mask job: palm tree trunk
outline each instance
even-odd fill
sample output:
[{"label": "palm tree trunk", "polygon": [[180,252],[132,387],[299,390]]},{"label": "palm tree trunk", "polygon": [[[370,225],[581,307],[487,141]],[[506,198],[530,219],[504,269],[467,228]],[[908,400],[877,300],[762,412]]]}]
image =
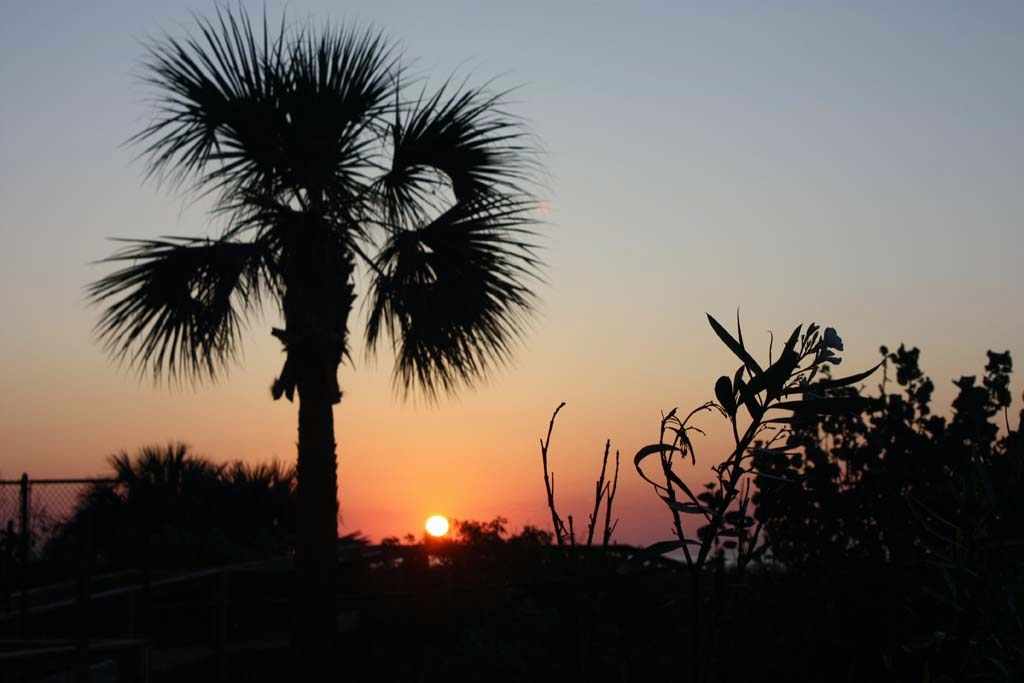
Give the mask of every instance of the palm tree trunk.
[{"label": "palm tree trunk", "polygon": [[333,680],[331,668],[336,630],[336,581],[338,500],[337,495],[337,461],[332,406],[341,400],[337,374],[342,357],[347,351],[347,318],[355,302],[351,278],[354,266],[351,257],[330,240],[328,231],[316,229],[316,221],[311,221],[310,228],[295,234],[284,265],[286,289],[283,303],[287,329],[282,334],[288,355],[278,388],[291,396],[289,386],[299,394],[297,482],[297,517],[292,639],[298,672],[306,674],[298,679],[315,683]]},{"label": "palm tree trunk", "polygon": [[332,681],[331,662],[334,645],[337,588],[336,583],[337,503],[337,463],[333,421],[333,399],[329,391],[330,383],[310,372],[298,382],[299,407],[297,482],[297,528],[295,552],[295,594],[292,635],[294,651],[298,658],[299,671],[306,674],[297,680],[312,681]]}]

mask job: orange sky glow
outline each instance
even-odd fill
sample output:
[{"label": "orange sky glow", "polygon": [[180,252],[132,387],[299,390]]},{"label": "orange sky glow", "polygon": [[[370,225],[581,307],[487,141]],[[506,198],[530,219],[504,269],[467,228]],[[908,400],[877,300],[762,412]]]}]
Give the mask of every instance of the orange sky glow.
[{"label": "orange sky glow", "polygon": [[[516,89],[510,108],[528,122],[544,149],[540,240],[547,269],[537,314],[512,363],[483,385],[432,404],[401,400],[391,388],[391,357],[365,358],[360,314],[352,317],[353,358],[339,372],[345,399],[335,408],[342,532],[381,537],[421,534],[427,514],[482,521],[504,515],[512,532],[529,523],[550,530],[539,447],[554,407],[565,400],[550,445],[559,512],[584,530],[606,438],[622,453],[615,541],[640,544],[670,538],[670,515],[632,467],[637,449],[657,440],[661,413],[711,401],[715,379],[737,368],[706,322],[708,312],[732,328],[739,308],[748,345],[766,359],[769,339],[809,321],[836,327],[847,345],[841,372],[852,373],[877,363],[880,344],[920,346],[922,367],[936,382],[935,406],[945,414],[958,376],[983,373],[986,349],[1007,350],[1024,363],[1020,160],[1024,158],[1023,4],[964,5],[839,3],[722,5],[599,3],[570,11],[570,3],[346,3],[272,1],[249,8],[318,19],[352,20],[385,28],[427,74],[458,74]],[[117,248],[108,238],[213,234],[205,207],[143,180],[143,169],[124,142],[151,114],[136,77],[142,37],[191,26],[188,4],[123,2],[11,5],[0,26],[0,92],[19,93],[0,108],[0,313],[0,478],[105,476],[109,454],[179,439],[215,461],[294,461],[298,407],[269,396],[284,356],[269,331],[280,322],[272,309],[250,323],[243,359],[222,382],[191,387],[158,386],[111,363],[90,332],[99,312],[84,305],[84,286],[109,271],[94,263]],[[729,452],[726,421],[709,413],[701,418],[692,484],[711,480],[710,468]],[[1018,372],[1012,387],[1016,416],[1022,387]]]}]

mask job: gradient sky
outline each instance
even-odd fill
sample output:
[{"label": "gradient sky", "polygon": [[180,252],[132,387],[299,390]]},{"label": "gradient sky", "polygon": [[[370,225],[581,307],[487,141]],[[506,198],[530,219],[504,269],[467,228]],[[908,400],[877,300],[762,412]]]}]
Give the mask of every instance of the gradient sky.
[{"label": "gradient sky", "polygon": [[[656,439],[660,411],[711,399],[714,379],[736,365],[706,324],[705,311],[729,322],[740,308],[748,343],[767,351],[768,329],[785,335],[800,321],[835,325],[847,344],[843,369],[858,370],[876,361],[879,344],[921,346],[923,368],[936,380],[938,405],[949,405],[954,377],[982,373],[986,349],[1007,350],[1024,361],[1021,204],[1024,150],[1024,4],[1018,2],[788,3],[572,2],[265,2],[272,16],[371,23],[390,34],[422,71],[441,78],[453,71],[518,89],[514,107],[544,143],[550,213],[543,230],[549,282],[541,288],[543,306],[513,366],[479,389],[432,406],[398,400],[390,387],[390,358],[367,363],[359,346],[340,374],[346,398],[336,411],[343,530],[382,536],[420,530],[429,513],[481,520],[505,514],[514,528],[547,521],[538,444],[554,406],[566,400],[551,446],[560,508],[582,526],[606,437],[623,453],[618,540],[640,544],[669,537],[669,516],[631,468],[635,450]],[[141,39],[193,26],[189,11],[210,14],[212,3],[159,1],[85,2],[9,2],[0,13],[0,389],[0,478],[101,475],[109,453],[176,438],[216,460],[293,460],[297,407],[268,396],[283,355],[269,332],[276,315],[254,321],[242,364],[222,384],[168,391],[111,364],[90,334],[98,313],[83,304],[83,287],[108,270],[89,264],[115,249],[106,238],[213,233],[202,207],[142,181],[142,167],[123,143],[150,115],[138,78]],[[725,423],[708,418],[693,481],[705,481],[726,444]]]}]

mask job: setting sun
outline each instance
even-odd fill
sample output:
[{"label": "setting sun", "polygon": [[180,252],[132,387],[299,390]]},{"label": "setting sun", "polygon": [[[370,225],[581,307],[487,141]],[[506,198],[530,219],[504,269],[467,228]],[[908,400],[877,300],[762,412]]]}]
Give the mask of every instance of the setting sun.
[{"label": "setting sun", "polygon": [[449,531],[449,521],[444,517],[439,515],[435,515],[428,518],[425,525],[426,531],[431,535],[437,537],[443,536]]}]

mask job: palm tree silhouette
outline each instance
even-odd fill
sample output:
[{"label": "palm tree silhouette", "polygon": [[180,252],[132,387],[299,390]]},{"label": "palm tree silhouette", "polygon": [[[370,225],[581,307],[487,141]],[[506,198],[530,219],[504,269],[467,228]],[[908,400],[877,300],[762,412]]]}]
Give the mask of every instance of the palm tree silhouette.
[{"label": "palm tree silhouette", "polygon": [[215,201],[215,213],[227,223],[220,237],[132,240],[107,260],[122,267],[89,286],[88,299],[104,307],[95,331],[113,357],[133,367],[173,381],[217,378],[236,356],[247,317],[269,299],[278,305],[285,327],[271,330],[284,346],[285,362],[271,389],[274,398],[299,396],[296,644],[315,673],[334,629],[330,599],[337,532],[337,494],[333,407],[341,398],[337,375],[341,360],[349,355],[348,319],[356,299],[355,282],[365,282],[367,301],[365,338],[371,354],[387,338],[395,356],[394,385],[405,395],[419,387],[429,399],[476,382],[507,361],[531,311],[540,268],[533,242],[535,150],[521,121],[505,112],[506,95],[447,81],[434,91],[420,84],[411,92],[403,63],[382,33],[326,28],[254,25],[246,13],[218,9],[216,20],[198,19],[198,31],[184,38],[164,37],[150,44],[143,79],[157,91],[155,118],[130,140],[142,146],[148,174]]}]

